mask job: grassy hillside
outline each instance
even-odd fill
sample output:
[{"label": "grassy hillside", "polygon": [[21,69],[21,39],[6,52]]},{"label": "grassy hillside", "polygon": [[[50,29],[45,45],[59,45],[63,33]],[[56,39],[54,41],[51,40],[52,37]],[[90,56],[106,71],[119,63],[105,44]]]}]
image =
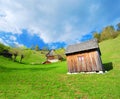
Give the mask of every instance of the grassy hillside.
[{"label": "grassy hillside", "polygon": [[107,40],[105,41],[100,43],[100,47],[102,55],[102,60],[104,64],[110,64],[111,62],[112,66],[110,67],[113,67],[113,70],[120,70],[120,36],[116,37],[118,38]]},{"label": "grassy hillside", "polygon": [[[120,79],[120,50],[120,35],[118,38],[105,41],[100,43],[100,47],[102,55],[102,60],[105,67],[108,71],[107,73],[103,74],[83,74],[71,75],[67,75],[67,66],[66,61],[56,63],[52,64],[43,65],[39,65],[21,64],[13,62],[12,61],[1,56],[0,57],[0,99],[102,99],[119,99],[120,97],[120,93],[119,95],[120,89],[120,83],[119,85]],[[33,58],[25,59],[24,60],[26,63],[34,60],[34,58],[37,58],[36,54],[35,54]],[[40,57],[37,61],[38,62],[40,58],[41,62],[42,60]]]},{"label": "grassy hillside", "polygon": [[[26,53],[24,59],[23,57],[22,63],[30,64],[34,63],[35,64],[40,64],[46,60],[46,58],[45,53],[42,53],[42,51],[29,50],[25,50]],[[17,56],[17,61],[21,60],[20,59],[20,56]]]},{"label": "grassy hillside", "polygon": [[[49,51],[40,50],[42,51],[29,50],[25,50],[26,53],[24,59],[23,57],[22,63],[31,64],[41,64],[41,63],[46,61],[46,55],[48,52]],[[65,60],[66,56],[65,55],[65,50],[61,48],[62,49],[59,49],[55,50],[55,53],[62,56]],[[20,56],[17,56],[17,60],[19,63],[20,57]]]}]

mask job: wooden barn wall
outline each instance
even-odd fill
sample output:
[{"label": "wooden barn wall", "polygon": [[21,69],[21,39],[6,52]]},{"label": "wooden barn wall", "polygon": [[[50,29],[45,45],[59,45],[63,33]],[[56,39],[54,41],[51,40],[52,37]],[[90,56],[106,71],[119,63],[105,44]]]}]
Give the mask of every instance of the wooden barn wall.
[{"label": "wooden barn wall", "polygon": [[47,59],[51,60],[56,58],[53,56],[47,56]]},{"label": "wooden barn wall", "polygon": [[51,60],[56,59],[58,59],[58,55],[53,55],[55,56],[47,56],[47,59]]},{"label": "wooden barn wall", "polygon": [[88,52],[81,54],[67,55],[68,70],[68,71],[72,73],[75,72],[86,72],[99,71],[103,70],[102,65],[102,64],[98,51],[91,51],[93,52]]}]

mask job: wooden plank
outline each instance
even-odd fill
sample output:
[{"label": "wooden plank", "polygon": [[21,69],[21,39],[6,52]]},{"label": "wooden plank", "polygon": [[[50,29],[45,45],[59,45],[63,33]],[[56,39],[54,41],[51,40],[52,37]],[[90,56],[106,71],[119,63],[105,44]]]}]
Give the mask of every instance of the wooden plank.
[{"label": "wooden plank", "polygon": [[81,71],[80,66],[81,62],[80,64],[78,56],[76,56],[77,68],[78,70],[76,71],[80,72]]},{"label": "wooden plank", "polygon": [[95,52],[92,52],[92,54],[93,66],[94,70],[92,71],[97,71],[97,65],[95,60],[96,60],[95,56]]},{"label": "wooden plank", "polygon": [[86,68],[86,72],[92,71],[90,69],[90,62],[89,57],[89,53],[85,53],[85,60]]},{"label": "wooden plank", "polygon": [[100,56],[98,52],[96,52],[97,56],[97,61],[99,68],[100,72],[101,71],[103,70],[102,61]]},{"label": "wooden plank", "polygon": [[74,72],[78,72],[77,65],[75,58],[74,59]]},{"label": "wooden plank", "polygon": [[93,54],[89,53],[90,60],[91,66],[90,64],[91,68],[91,71],[94,71],[94,65],[93,67],[94,63],[93,65],[92,55]]},{"label": "wooden plank", "polygon": [[86,58],[86,64],[87,70],[89,73],[92,69],[90,59],[89,53],[87,53]]},{"label": "wooden plank", "polygon": [[95,57],[96,67],[97,67],[96,71],[100,71],[101,69],[100,68],[100,64],[98,60],[99,56],[98,56],[97,52],[95,52],[95,56],[93,57]]}]

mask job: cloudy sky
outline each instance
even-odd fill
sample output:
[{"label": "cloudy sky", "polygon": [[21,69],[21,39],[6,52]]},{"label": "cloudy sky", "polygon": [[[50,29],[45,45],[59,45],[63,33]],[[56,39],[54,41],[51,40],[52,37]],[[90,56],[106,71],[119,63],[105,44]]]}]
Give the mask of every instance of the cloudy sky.
[{"label": "cloudy sky", "polygon": [[70,44],[81,42],[85,40],[90,39],[93,32],[94,31],[99,31],[104,27],[108,25],[114,25],[120,22],[120,12],[119,14],[120,8],[120,0],[0,0],[0,42],[5,44],[8,45],[25,46],[30,47],[37,44],[38,45],[42,48],[44,46],[48,46],[52,48],[54,48],[66,46]]}]

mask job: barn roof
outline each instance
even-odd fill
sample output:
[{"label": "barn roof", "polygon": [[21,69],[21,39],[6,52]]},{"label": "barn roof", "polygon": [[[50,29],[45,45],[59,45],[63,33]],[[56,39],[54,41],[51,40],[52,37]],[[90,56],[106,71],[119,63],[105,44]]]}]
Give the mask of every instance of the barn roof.
[{"label": "barn roof", "polygon": [[72,45],[69,45],[66,49],[66,54],[76,53],[77,52],[86,51],[94,49],[99,48],[98,44],[96,39],[93,39],[85,42]]},{"label": "barn roof", "polygon": [[53,49],[49,51],[46,55],[47,56],[53,56],[57,55]]}]

